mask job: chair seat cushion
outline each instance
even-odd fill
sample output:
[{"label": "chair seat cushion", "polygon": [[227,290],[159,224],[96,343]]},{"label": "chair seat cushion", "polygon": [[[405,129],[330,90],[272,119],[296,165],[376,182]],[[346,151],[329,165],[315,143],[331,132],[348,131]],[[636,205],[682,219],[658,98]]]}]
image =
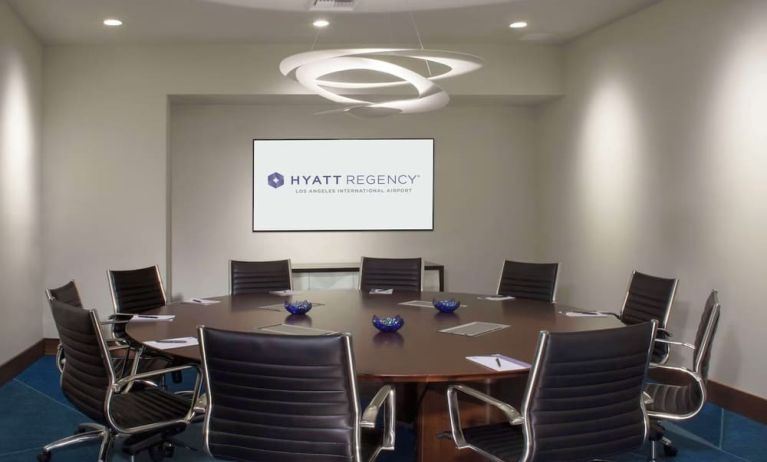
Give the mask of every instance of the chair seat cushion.
[{"label": "chair seat cushion", "polygon": [[153,423],[170,421],[185,417],[190,408],[190,401],[183,397],[169,393],[157,388],[134,389],[129,392],[112,396],[111,414],[118,425],[124,428],[131,428]]},{"label": "chair seat cushion", "polygon": [[524,441],[523,427],[520,425],[513,426],[505,422],[496,424],[464,428],[463,431],[467,443],[479,449],[484,452],[504,461],[515,462],[519,460],[522,455],[524,446]]},{"label": "chair seat cushion", "polygon": [[696,387],[692,385],[679,386],[666,384],[651,383],[646,386],[646,392],[653,398],[653,403],[646,406],[648,411],[653,412],[660,412],[672,414],[683,415],[694,412],[698,407],[700,403],[700,397]]}]

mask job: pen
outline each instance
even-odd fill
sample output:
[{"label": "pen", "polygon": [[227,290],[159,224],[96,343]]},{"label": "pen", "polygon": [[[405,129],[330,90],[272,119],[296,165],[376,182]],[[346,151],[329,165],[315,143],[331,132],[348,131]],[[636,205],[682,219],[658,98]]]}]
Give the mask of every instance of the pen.
[{"label": "pen", "polygon": [[496,360],[498,367],[502,367],[501,363],[499,358],[496,357]]},{"label": "pen", "polygon": [[158,316],[152,315],[136,315],[136,317],[141,318],[154,319],[158,319]]},{"label": "pen", "polygon": [[187,342],[183,340],[158,340],[155,342],[160,343],[177,343],[182,344]]}]

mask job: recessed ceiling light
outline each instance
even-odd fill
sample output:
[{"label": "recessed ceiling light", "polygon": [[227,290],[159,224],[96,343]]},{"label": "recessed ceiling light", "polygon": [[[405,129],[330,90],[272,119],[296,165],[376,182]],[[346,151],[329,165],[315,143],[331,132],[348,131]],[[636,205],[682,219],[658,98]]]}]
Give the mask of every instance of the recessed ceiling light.
[{"label": "recessed ceiling light", "polygon": [[528,23],[524,21],[516,21],[509,24],[509,26],[510,28],[515,29],[519,29],[526,28],[528,25]]},{"label": "recessed ceiling light", "polygon": [[313,22],[313,26],[317,28],[324,28],[328,26],[329,26],[330,22],[328,20],[324,19],[318,19]]},{"label": "recessed ceiling light", "polygon": [[107,26],[114,27],[120,26],[124,23],[120,20],[115,18],[108,18],[103,21],[103,24]]}]

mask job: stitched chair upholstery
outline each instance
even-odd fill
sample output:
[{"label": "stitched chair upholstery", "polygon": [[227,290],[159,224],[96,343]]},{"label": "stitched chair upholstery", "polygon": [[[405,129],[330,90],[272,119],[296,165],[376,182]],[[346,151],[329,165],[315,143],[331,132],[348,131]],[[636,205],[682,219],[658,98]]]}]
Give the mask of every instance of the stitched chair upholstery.
[{"label": "stitched chair upholstery", "polygon": [[[360,416],[350,336],[346,335],[312,336],[296,336],[233,332],[201,327],[199,332],[210,408],[205,422],[206,450],[213,457],[229,460],[259,462],[312,462],[371,461],[383,449],[392,450],[394,442],[394,390],[389,386],[383,387],[370,404],[376,408]],[[385,406],[385,427],[383,435],[374,431],[376,412]]]},{"label": "stitched chair upholstery", "polygon": [[[492,461],[523,462],[586,461],[625,453],[641,447],[647,436],[648,426],[643,393],[656,324],[651,322],[613,329],[566,333],[540,332],[534,367],[529,376],[521,413],[509,405],[463,385],[455,385],[448,388],[448,404],[450,409],[452,434],[457,447],[472,449]],[[462,428],[458,397],[459,392],[496,407],[505,414],[507,422]]]},{"label": "stitched chair upholstery", "polygon": [[271,291],[287,290],[292,289],[292,280],[291,263],[289,259],[288,260],[268,261],[231,261],[230,269],[231,281],[231,295],[267,293]]},{"label": "stitched chair upholstery", "polygon": [[417,292],[422,291],[422,269],[423,263],[421,258],[381,258],[363,257],[360,272],[360,290],[367,292],[373,289],[394,289],[394,291]]},{"label": "stitched chair upholstery", "polygon": [[501,295],[512,296],[516,298],[554,302],[558,275],[559,263],[528,263],[505,260],[502,270],[497,293]]}]

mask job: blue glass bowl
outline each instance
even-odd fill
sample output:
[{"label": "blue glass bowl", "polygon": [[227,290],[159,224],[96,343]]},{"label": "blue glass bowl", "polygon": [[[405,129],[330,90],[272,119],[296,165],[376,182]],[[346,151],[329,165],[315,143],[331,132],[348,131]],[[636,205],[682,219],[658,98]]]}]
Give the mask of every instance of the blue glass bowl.
[{"label": "blue glass bowl", "polygon": [[379,331],[384,332],[395,332],[401,328],[404,324],[404,320],[401,316],[397,315],[393,317],[389,317],[379,318],[378,316],[374,315],[372,319],[372,323]]},{"label": "blue glass bowl", "polygon": [[452,299],[438,300],[433,300],[433,304],[436,309],[443,313],[451,313],[457,310],[461,306],[461,302],[458,300],[451,298]]},{"label": "blue glass bowl", "polygon": [[285,309],[293,315],[303,315],[310,311],[312,307],[312,303],[306,300],[303,301],[293,302],[286,301],[284,304]]}]

